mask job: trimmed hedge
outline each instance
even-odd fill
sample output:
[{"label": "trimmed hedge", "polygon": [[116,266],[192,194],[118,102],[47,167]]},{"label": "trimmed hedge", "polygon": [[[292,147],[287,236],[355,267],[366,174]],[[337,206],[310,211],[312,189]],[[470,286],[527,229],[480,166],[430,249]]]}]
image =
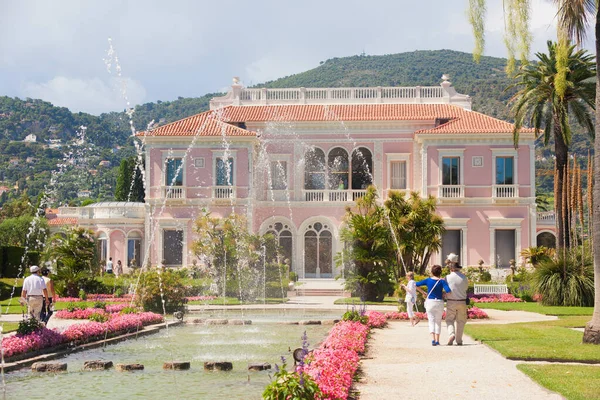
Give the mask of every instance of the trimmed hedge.
[{"label": "trimmed hedge", "polygon": [[[0,277],[7,278],[16,278],[19,274],[19,268],[21,264],[21,261],[25,252],[25,248],[13,246],[2,246],[0,249]],[[30,251],[27,255],[23,268],[29,265],[39,265],[40,255],[38,251]],[[19,277],[23,277],[26,273],[25,268],[21,272]]]}]

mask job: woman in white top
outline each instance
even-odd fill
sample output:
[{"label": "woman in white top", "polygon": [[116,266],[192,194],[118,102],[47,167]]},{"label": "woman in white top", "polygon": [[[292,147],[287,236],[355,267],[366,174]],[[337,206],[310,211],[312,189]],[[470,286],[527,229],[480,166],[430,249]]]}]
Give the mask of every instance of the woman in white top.
[{"label": "woman in white top", "polygon": [[401,284],[401,286],[406,292],[406,296],[405,298],[407,313],[413,327],[421,321],[414,313],[414,308],[416,304],[417,294],[417,288],[416,283],[414,279],[414,272],[408,272],[406,276],[407,276],[408,281],[407,285]]}]

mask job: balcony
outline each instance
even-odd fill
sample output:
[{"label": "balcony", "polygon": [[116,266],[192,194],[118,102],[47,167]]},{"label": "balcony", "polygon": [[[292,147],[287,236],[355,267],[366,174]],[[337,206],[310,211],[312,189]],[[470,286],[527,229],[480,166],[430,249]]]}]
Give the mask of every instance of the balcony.
[{"label": "balcony", "polygon": [[229,204],[235,200],[237,196],[237,191],[235,186],[212,186],[212,198],[215,203],[225,203]]},{"label": "balcony", "polygon": [[538,212],[537,215],[537,225],[555,226],[556,224],[556,216],[554,211],[548,211],[544,212]]},{"label": "balcony", "polygon": [[495,202],[502,201],[511,201],[517,199],[519,194],[517,185],[493,185],[492,190],[492,196]]},{"label": "balcony", "polygon": [[186,198],[186,187],[182,186],[163,186],[161,189],[162,194],[162,198],[170,202],[175,201],[175,202],[179,201],[183,202]]},{"label": "balcony", "polygon": [[464,199],[464,185],[440,185],[438,193],[440,199],[451,199],[460,200]]},{"label": "balcony", "polygon": [[362,197],[366,194],[366,190],[303,190],[303,200],[309,202],[353,202]]}]

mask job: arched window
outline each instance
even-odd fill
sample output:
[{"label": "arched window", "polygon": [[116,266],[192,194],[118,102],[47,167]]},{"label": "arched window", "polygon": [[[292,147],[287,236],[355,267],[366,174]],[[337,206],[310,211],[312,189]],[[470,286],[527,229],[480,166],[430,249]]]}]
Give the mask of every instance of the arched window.
[{"label": "arched window", "polygon": [[142,238],[140,232],[134,231],[129,233],[127,240],[127,266],[132,267],[136,267],[141,265],[143,260],[141,256],[142,242]]},{"label": "arched window", "polygon": [[100,232],[97,238],[97,253],[99,257],[99,261],[102,262],[106,261],[108,258],[107,254],[108,250],[108,238],[105,232]]},{"label": "arched window", "polygon": [[316,148],[311,148],[305,152],[305,177],[304,188],[307,190],[321,190],[325,189],[325,182],[326,170],[325,155],[322,149]]},{"label": "arched window", "polygon": [[542,232],[537,235],[537,246],[543,246],[547,248],[556,248],[556,237],[553,233],[547,232]]},{"label": "arched window", "polygon": [[328,176],[329,183],[328,188],[331,190],[344,190],[348,189],[349,177],[349,167],[348,154],[346,150],[342,148],[334,148],[329,152],[328,159],[328,168],[329,178]]},{"label": "arched window", "polygon": [[275,260],[279,259],[279,262],[287,264],[290,271],[293,271],[292,265],[293,263],[292,251],[293,245],[293,237],[289,226],[278,221],[277,223],[269,225],[267,233],[273,235],[276,239],[279,246],[278,253],[274,254],[267,254],[267,259],[271,260]]},{"label": "arched window", "polygon": [[304,250],[305,278],[329,278],[333,277],[333,267],[332,263],[333,249],[333,236],[329,229],[328,225],[318,222],[308,226],[304,236]]},{"label": "arched window", "polygon": [[373,183],[373,169],[372,154],[370,150],[364,147],[361,147],[353,151],[352,156],[352,189],[357,190],[363,190]]}]

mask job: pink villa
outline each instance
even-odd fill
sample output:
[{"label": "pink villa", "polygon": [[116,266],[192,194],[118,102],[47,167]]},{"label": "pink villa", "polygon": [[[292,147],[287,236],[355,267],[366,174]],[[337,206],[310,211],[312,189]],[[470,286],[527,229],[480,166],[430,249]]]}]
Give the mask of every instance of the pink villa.
[{"label": "pink villa", "polygon": [[51,222],[52,227],[72,222],[97,231],[101,258],[121,259],[125,265],[146,260],[152,265],[189,266],[198,261],[191,251],[195,220],[205,208],[215,216],[226,216],[233,212],[246,215],[252,231],[261,233],[272,232],[277,238],[293,270],[302,278],[331,279],[339,274],[333,258],[341,248],[339,233],[346,207],[364,194],[367,186],[373,183],[384,200],[390,190],[415,191],[438,198],[438,210],[447,227],[442,250],[432,261],[440,264],[443,255],[453,252],[460,255],[462,265],[477,265],[480,259],[486,265],[507,268],[511,259],[521,262],[519,255],[522,249],[542,243],[552,245],[555,230],[554,214],[537,214],[535,201],[534,132],[529,129],[522,130],[518,149],[514,149],[511,124],[471,110],[471,97],[457,93],[445,75],[438,87],[306,88],[274,89],[242,87],[235,78],[228,95],[211,100],[211,110],[138,134],[145,148],[146,203],[99,203],[79,208],[62,208]]}]

